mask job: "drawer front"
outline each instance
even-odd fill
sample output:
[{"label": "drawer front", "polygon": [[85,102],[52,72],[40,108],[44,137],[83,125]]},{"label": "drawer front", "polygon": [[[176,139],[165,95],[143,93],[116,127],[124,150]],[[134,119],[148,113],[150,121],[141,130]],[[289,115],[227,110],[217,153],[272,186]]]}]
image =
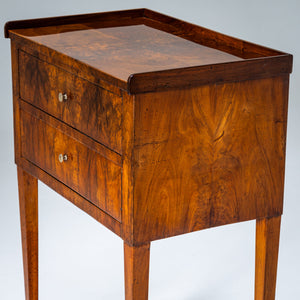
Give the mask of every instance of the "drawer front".
[{"label": "drawer front", "polygon": [[122,150],[121,144],[122,108],[122,98],[98,86],[65,71],[57,67],[32,56],[20,50],[19,55],[20,96],[19,97],[28,102],[86,134],[116,152],[121,154]]},{"label": "drawer front", "polygon": [[117,220],[121,222],[121,167],[105,157],[98,152],[92,150],[84,144],[66,134],[60,129],[25,110],[21,110],[21,142],[22,156],[54,177],[107,213]]}]

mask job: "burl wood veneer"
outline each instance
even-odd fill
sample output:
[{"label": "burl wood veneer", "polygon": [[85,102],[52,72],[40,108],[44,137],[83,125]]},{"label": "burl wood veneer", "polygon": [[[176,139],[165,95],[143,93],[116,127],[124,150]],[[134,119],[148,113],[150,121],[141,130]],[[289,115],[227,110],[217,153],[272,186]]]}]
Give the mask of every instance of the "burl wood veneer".
[{"label": "burl wood veneer", "polygon": [[125,300],[148,300],[150,241],[221,225],[257,219],[255,300],[274,300],[281,215],[283,204],[285,153],[289,75],[292,70],[292,55],[243,41],[145,9],[9,22],[5,27],[5,36],[11,38],[15,144],[15,160],[18,167],[19,193],[26,294],[26,300],[38,300],[38,210],[37,179],[42,181],[114,232],[124,240],[125,275]]}]

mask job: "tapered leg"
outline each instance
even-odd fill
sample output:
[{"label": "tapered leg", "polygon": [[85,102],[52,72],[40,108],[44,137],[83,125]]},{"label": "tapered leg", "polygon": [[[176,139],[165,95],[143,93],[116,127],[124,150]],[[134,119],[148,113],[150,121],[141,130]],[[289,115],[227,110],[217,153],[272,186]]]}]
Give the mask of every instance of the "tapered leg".
[{"label": "tapered leg", "polygon": [[137,247],[130,246],[124,243],[124,249],[125,271],[125,300],[148,300],[148,291],[149,273],[150,247],[150,243]]},{"label": "tapered leg", "polygon": [[20,168],[18,168],[19,203],[20,203],[21,230],[22,236],[23,262],[24,271],[25,289],[26,300],[38,300],[38,190],[37,179],[33,177]]},{"label": "tapered leg", "polygon": [[275,300],[276,281],[277,273],[277,267],[279,244],[280,230],[281,218],[280,216],[267,219],[257,220],[256,225],[256,255],[255,288],[255,300]]}]

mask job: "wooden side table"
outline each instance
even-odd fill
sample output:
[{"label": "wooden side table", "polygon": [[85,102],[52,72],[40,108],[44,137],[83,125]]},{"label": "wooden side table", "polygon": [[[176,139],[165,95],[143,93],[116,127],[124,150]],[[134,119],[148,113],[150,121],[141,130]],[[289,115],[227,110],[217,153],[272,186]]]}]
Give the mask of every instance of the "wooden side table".
[{"label": "wooden side table", "polygon": [[126,300],[148,300],[149,254],[151,241],[216,226],[257,219],[256,246],[256,269],[255,300],[274,300],[281,214],[283,205],[286,133],[289,75],[292,70],[292,56],[284,53],[234,38],[145,9],[103,13],[8,22],[5,27],[5,36],[11,39],[13,83],[15,159],[17,163],[26,295],[27,300],[38,300],[38,202],[37,179],[42,181],[104,225],[124,240]]}]

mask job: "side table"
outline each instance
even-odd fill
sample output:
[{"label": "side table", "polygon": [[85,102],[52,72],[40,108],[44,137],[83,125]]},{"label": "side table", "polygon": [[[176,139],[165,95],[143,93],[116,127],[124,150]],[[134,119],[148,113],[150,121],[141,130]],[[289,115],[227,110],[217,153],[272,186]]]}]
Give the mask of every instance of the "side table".
[{"label": "side table", "polygon": [[124,240],[125,278],[125,300],[148,300],[148,289],[150,241],[217,226],[256,219],[256,245],[255,300],[275,300],[275,292],[280,226],[283,203],[286,133],[289,79],[292,68],[292,55],[234,38],[146,9],[120,11],[8,22],[5,27],[5,36],[11,38],[13,88],[15,160],[17,164],[26,296],[27,300],[38,300],[38,201],[37,180],[40,180],[108,228]]}]

